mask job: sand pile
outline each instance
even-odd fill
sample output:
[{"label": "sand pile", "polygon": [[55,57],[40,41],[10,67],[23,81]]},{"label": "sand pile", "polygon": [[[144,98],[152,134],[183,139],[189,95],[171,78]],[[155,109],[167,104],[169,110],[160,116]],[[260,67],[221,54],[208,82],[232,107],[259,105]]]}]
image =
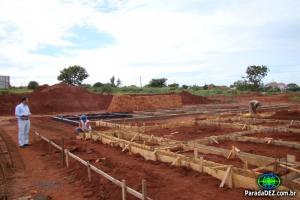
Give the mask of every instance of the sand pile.
[{"label": "sand pile", "polygon": [[126,95],[114,96],[107,110],[109,112],[127,112],[138,111],[151,110],[160,109],[173,108],[177,108],[182,106],[182,100],[180,96],[175,94],[165,94],[163,95]]},{"label": "sand pile", "polygon": [[183,105],[187,105],[202,104],[212,103],[213,101],[208,99],[208,98],[202,96],[194,95],[188,92],[184,91],[183,91],[178,94],[181,96]]},{"label": "sand pile", "polygon": [[21,97],[25,95],[30,98],[30,108],[32,113],[37,114],[48,114],[64,112],[90,111],[99,110],[106,110],[111,101],[113,95],[103,95],[92,93],[83,88],[60,83],[52,86],[44,86],[39,88],[32,93],[28,94],[21,94],[17,95],[13,94],[1,95],[0,98],[0,115],[9,115],[14,114],[14,110]]}]

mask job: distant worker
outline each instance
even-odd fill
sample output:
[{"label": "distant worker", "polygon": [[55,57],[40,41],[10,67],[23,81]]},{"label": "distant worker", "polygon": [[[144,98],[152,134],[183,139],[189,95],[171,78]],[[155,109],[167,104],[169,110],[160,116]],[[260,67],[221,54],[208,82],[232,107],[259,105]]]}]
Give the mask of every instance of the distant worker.
[{"label": "distant worker", "polygon": [[29,119],[31,114],[29,109],[28,102],[29,102],[28,97],[24,97],[21,99],[21,103],[16,106],[15,111],[15,115],[18,120],[18,142],[20,147],[23,148],[27,146],[29,146],[29,141],[30,123],[30,119]]},{"label": "distant worker", "polygon": [[77,134],[85,132],[91,132],[92,130],[90,123],[90,121],[88,120],[86,115],[82,115],[80,116],[79,127],[76,128],[75,131]]},{"label": "distant worker", "polygon": [[256,114],[257,110],[258,107],[263,105],[258,101],[256,100],[250,100],[248,106],[249,104],[249,113],[252,114]]}]

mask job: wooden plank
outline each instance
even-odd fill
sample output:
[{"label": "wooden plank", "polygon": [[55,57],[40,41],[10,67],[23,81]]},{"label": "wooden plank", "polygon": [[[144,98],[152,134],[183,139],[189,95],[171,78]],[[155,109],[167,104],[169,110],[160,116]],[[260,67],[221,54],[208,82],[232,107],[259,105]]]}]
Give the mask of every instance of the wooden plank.
[{"label": "wooden plank", "polygon": [[139,134],[140,133],[136,133],[131,139],[129,143],[122,149],[122,152],[124,152],[134,140]]},{"label": "wooden plank", "polygon": [[290,170],[292,171],[300,174],[300,170],[295,168],[284,165],[283,164],[279,164],[280,166]]}]

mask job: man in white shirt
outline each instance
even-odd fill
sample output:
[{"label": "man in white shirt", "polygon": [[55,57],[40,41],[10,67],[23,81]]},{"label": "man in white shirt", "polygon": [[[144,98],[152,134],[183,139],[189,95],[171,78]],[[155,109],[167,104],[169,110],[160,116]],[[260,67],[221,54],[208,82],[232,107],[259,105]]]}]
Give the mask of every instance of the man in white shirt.
[{"label": "man in white shirt", "polygon": [[19,146],[22,148],[29,146],[29,140],[30,124],[30,120],[29,118],[31,114],[28,105],[28,97],[24,97],[21,99],[21,103],[16,106],[15,111],[15,115],[18,120],[18,138]]}]

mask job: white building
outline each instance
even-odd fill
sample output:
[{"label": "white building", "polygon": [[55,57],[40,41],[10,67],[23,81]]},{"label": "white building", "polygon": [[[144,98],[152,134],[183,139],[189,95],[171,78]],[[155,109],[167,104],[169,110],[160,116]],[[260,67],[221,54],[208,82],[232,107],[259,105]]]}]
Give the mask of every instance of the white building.
[{"label": "white building", "polygon": [[8,76],[1,76],[0,74],[0,89],[6,89],[10,87],[10,77]]}]

